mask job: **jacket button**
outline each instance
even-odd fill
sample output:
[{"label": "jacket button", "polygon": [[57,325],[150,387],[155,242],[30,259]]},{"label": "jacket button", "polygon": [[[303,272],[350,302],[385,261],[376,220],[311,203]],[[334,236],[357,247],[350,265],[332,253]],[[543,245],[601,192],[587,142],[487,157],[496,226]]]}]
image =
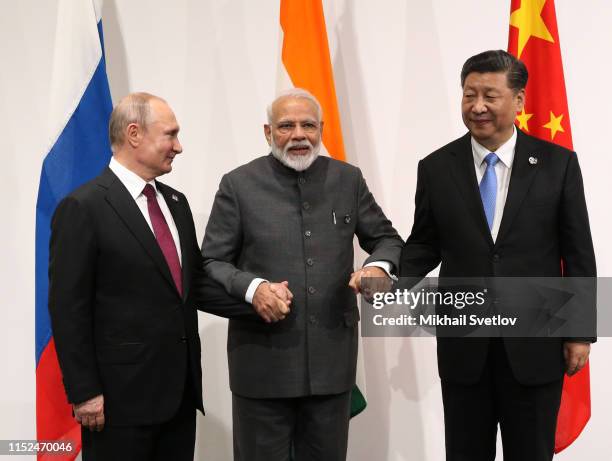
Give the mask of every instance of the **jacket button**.
[{"label": "jacket button", "polygon": [[499,262],[501,258],[500,259],[500,255],[496,253],[496,254],[493,255],[493,261],[495,262]]},{"label": "jacket button", "polygon": [[309,318],[310,323],[312,324],[316,324],[317,322],[316,316],[314,315],[310,315]]},{"label": "jacket button", "polygon": [[308,210],[310,209],[310,205],[309,202],[304,202],[303,204],[303,208],[304,210]]},{"label": "jacket button", "polygon": [[299,177],[298,181],[300,185],[301,184],[305,184],[306,183],[306,179],[303,177]]},{"label": "jacket button", "polygon": [[316,291],[315,287],[311,286],[309,288],[308,286],[308,291],[311,295],[312,294],[316,293]]},{"label": "jacket button", "polygon": [[181,336],[180,342],[185,343],[187,342],[187,338],[188,337],[184,336],[182,338]]},{"label": "jacket button", "polygon": [[311,237],[312,233],[310,230],[306,230],[304,233],[305,236],[307,237]]},{"label": "jacket button", "polygon": [[306,260],[308,266],[313,266],[314,264],[314,260],[312,258],[308,258],[307,261]]}]

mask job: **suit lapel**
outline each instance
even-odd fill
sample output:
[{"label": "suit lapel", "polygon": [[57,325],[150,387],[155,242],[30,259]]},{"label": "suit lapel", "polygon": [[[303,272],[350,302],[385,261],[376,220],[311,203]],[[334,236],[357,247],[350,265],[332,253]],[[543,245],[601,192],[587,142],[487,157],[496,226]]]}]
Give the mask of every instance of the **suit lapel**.
[{"label": "suit lapel", "polygon": [[471,215],[477,227],[491,247],[493,242],[484,211],[477,181],[472,150],[469,133],[459,139],[457,144],[452,151],[451,173]]},{"label": "suit lapel", "polygon": [[119,179],[115,175],[108,167],[100,178],[99,184],[107,188],[106,200],[120,217],[130,231],[140,243],[146,252],[153,260],[162,274],[172,286],[176,289],[175,285],[165,258],[153,233],[148,225],[136,203]]},{"label": "suit lapel", "polygon": [[175,194],[164,184],[156,182],[158,189],[164,197],[166,203],[171,213],[179,235],[181,254],[182,281],[183,291],[183,299],[186,299],[190,287],[191,275],[191,270],[192,264],[190,247],[188,243],[190,229],[191,225],[188,221],[187,216],[181,209],[186,205],[177,194]]},{"label": "suit lapel", "polygon": [[[500,243],[509,231],[513,221],[524,200],[527,193],[539,169],[540,163],[544,160],[537,153],[533,144],[531,143],[530,138],[517,129],[517,141],[510,180],[508,192],[496,243]],[[528,160],[531,157],[537,158],[537,163],[533,164]]]}]

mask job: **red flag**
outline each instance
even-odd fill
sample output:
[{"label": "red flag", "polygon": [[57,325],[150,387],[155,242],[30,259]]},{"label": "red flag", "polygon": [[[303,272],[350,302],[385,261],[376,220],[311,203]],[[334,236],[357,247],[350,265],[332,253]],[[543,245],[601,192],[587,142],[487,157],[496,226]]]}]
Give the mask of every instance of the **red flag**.
[{"label": "red flag", "polygon": [[[526,103],[523,112],[517,116],[517,125],[523,131],[539,138],[573,150],[570,122],[555,9],[554,0],[511,0],[511,6],[508,51],[525,63],[529,72],[529,79],[526,89]],[[555,445],[555,453],[560,452],[571,444],[579,435],[591,417],[589,363],[581,371],[572,377],[565,377],[560,408],[558,416]]]}]

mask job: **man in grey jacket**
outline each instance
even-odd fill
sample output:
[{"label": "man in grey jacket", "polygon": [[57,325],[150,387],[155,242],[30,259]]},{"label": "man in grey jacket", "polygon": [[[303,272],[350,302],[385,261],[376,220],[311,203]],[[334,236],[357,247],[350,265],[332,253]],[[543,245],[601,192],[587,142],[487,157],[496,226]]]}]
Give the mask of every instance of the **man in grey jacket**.
[{"label": "man in grey jacket", "polygon": [[[321,108],[316,98],[304,90],[292,89],[279,96],[269,107],[265,134],[272,152],[232,171],[222,178],[207,227],[202,249],[206,273],[224,286],[228,293],[251,304],[253,309],[238,315],[229,313],[228,353],[230,384],[233,396],[234,455],[236,460],[286,461],[293,445],[296,460],[344,460],[346,456],[351,387],[355,384],[359,313],[355,294],[361,291],[361,277],[389,277],[397,268],[403,242],[371,195],[359,168],[319,155],[323,125]],[[363,268],[354,272],[353,235],[358,237],[360,246],[370,254]]]}]

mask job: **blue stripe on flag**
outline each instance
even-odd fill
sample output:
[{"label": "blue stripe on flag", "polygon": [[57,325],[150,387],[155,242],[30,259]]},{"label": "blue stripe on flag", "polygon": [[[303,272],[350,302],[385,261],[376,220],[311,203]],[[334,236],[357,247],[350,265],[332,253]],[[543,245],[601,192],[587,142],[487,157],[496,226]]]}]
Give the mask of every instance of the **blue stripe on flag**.
[{"label": "blue stripe on flag", "polygon": [[58,139],[43,161],[36,208],[36,249],[35,268],[36,290],[35,294],[36,364],[52,336],[48,307],[48,275],[50,224],[53,213],[58,203],[74,189],[98,175],[109,162],[111,153],[108,137],[108,121],[112,108],[112,104],[105,67],[102,25],[101,20],[98,24],[98,30],[102,46],[102,57],[78,105]]}]

